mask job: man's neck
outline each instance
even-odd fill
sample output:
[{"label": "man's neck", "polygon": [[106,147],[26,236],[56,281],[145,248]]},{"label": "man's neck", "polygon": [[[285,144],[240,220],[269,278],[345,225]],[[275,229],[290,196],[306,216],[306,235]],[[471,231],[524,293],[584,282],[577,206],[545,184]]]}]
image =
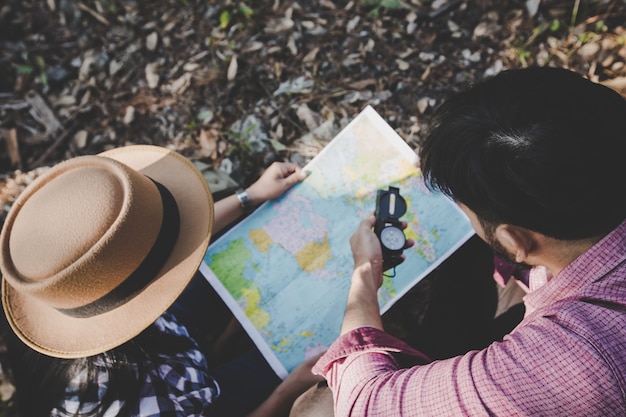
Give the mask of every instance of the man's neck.
[{"label": "man's neck", "polygon": [[552,276],[556,276],[560,271],[589,249],[603,237],[601,236],[578,240],[561,240],[545,236],[542,236],[538,249],[532,260],[534,265],[543,265],[551,272]]}]

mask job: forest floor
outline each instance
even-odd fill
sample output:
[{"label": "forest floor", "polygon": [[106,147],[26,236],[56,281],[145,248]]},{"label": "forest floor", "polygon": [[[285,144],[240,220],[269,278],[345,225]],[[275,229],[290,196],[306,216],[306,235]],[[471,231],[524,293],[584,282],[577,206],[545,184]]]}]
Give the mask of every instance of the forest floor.
[{"label": "forest floor", "polygon": [[[0,224],[18,193],[44,169],[62,160],[131,144],[154,144],[170,147],[207,168],[222,171],[240,185],[249,185],[273,160],[290,160],[305,165],[366,105],[372,105],[412,148],[417,150],[433,109],[449,94],[503,70],[536,65],[566,67],[626,94],[626,2],[622,0],[473,0],[315,0],[254,2],[247,0],[4,0],[0,10]],[[14,391],[6,369],[0,385],[0,416],[7,411]],[[0,359],[7,355],[0,349]]]}]

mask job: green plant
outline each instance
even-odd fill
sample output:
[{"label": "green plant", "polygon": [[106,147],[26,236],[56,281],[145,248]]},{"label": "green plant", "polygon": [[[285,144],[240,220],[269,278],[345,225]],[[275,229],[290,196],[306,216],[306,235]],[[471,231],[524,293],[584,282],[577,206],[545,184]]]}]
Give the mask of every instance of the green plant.
[{"label": "green plant", "polygon": [[579,10],[580,4],[580,0],[575,0],[572,10],[570,22],[570,26],[575,26]]},{"label": "green plant", "polygon": [[[567,46],[567,42],[560,41],[562,46],[566,45],[568,50],[564,52],[568,56],[574,53],[579,47],[588,43],[596,39],[599,33],[606,32],[608,29],[604,20],[599,18],[593,23],[583,23],[579,22],[579,19],[588,19],[587,15],[588,10],[584,7],[581,14],[581,4],[580,0],[575,0],[573,4],[568,18],[561,19],[555,18],[551,21],[542,22],[534,28],[529,37],[524,41],[520,41],[514,42],[513,47],[522,66],[526,67],[533,56],[531,52],[532,47],[543,34],[548,31],[554,34],[570,34],[569,40],[572,36],[578,41]],[[583,24],[591,29],[580,32],[580,25]],[[589,2],[583,2],[583,6],[590,6],[588,3],[597,3],[593,1]],[[555,53],[551,51],[548,60],[548,62]]]},{"label": "green plant", "polygon": [[195,130],[198,127],[197,124],[196,120],[191,120],[186,126],[187,129],[191,131]]},{"label": "green plant", "polygon": [[528,60],[531,56],[531,52],[527,50],[518,48],[516,51],[522,67],[528,67]]},{"label": "green plant", "polygon": [[41,82],[44,86],[48,86],[48,80],[47,75],[45,70],[46,68],[46,64],[44,58],[40,56],[36,56],[36,63],[37,67],[39,70],[39,78]]},{"label": "green plant", "polygon": [[30,75],[34,70],[34,68],[32,66],[28,65],[15,65],[16,71],[18,75]]},{"label": "green plant", "polygon": [[45,86],[47,86],[48,82],[46,71],[46,64],[44,58],[40,56],[35,56],[35,65],[27,64],[18,64],[14,65],[17,75],[29,75],[33,74],[37,70],[38,77],[41,83]]},{"label": "green plant", "polygon": [[599,35],[595,32],[586,31],[577,36],[579,41],[580,41],[581,45],[587,44]]},{"label": "green plant", "polygon": [[227,138],[231,139],[231,146],[229,150],[229,155],[243,151],[245,153],[251,149],[251,144],[245,140],[256,127],[256,125],[252,124],[247,127],[245,131],[241,132],[227,131],[222,132],[223,136]]},{"label": "green plant", "polygon": [[543,22],[534,28],[531,34],[526,41],[516,41],[513,46],[513,50],[514,49],[523,68],[528,66],[528,60],[532,55],[530,51],[530,48],[540,35],[542,35],[545,31],[549,29],[555,31],[559,28],[558,20],[550,22]]},{"label": "green plant", "polygon": [[237,6],[233,8],[228,8],[223,10],[220,15],[220,25],[221,29],[226,29],[230,25],[232,20],[235,16],[239,15],[243,16],[245,20],[249,19],[257,13],[256,11],[249,6],[244,2],[240,2]]},{"label": "green plant", "polygon": [[367,13],[370,15],[375,17],[379,15],[380,9],[396,10],[402,8],[402,4],[400,0],[361,0],[361,3],[367,6],[374,7]]}]

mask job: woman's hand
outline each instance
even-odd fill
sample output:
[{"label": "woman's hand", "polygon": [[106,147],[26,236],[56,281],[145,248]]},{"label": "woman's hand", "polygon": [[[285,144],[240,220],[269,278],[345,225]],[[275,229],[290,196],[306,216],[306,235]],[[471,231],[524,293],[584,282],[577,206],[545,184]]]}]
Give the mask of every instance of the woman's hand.
[{"label": "woman's hand", "polygon": [[[247,189],[248,196],[251,202],[254,206],[258,205],[268,200],[276,198],[280,196],[295,184],[301,181],[306,177],[306,173],[294,163],[278,162],[274,162],[262,175],[258,180]],[[213,233],[219,233],[246,213],[237,198],[234,194],[215,203],[214,210],[214,224]]]},{"label": "woman's hand", "polygon": [[297,183],[303,180],[308,175],[297,164],[288,162],[274,162],[261,176],[261,177],[246,190],[253,204],[256,205],[279,197],[290,188]]}]

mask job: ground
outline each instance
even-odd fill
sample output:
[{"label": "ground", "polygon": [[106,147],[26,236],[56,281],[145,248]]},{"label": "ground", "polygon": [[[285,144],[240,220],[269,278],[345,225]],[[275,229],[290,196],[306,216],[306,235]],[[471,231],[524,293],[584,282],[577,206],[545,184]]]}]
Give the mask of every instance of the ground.
[{"label": "ground", "polygon": [[[258,2],[230,0],[5,0],[0,7],[0,192],[1,222],[16,195],[41,170],[64,159],[120,146],[141,143],[163,145],[176,150],[195,161],[225,172],[240,185],[249,185],[270,162],[279,159],[305,164],[365,105],[371,104],[413,149],[418,149],[433,109],[451,93],[502,70],[537,65],[566,67],[626,93],[626,4],[623,0],[529,1],[481,0],[315,0]],[[11,394],[10,383],[5,385],[4,399]]]}]

